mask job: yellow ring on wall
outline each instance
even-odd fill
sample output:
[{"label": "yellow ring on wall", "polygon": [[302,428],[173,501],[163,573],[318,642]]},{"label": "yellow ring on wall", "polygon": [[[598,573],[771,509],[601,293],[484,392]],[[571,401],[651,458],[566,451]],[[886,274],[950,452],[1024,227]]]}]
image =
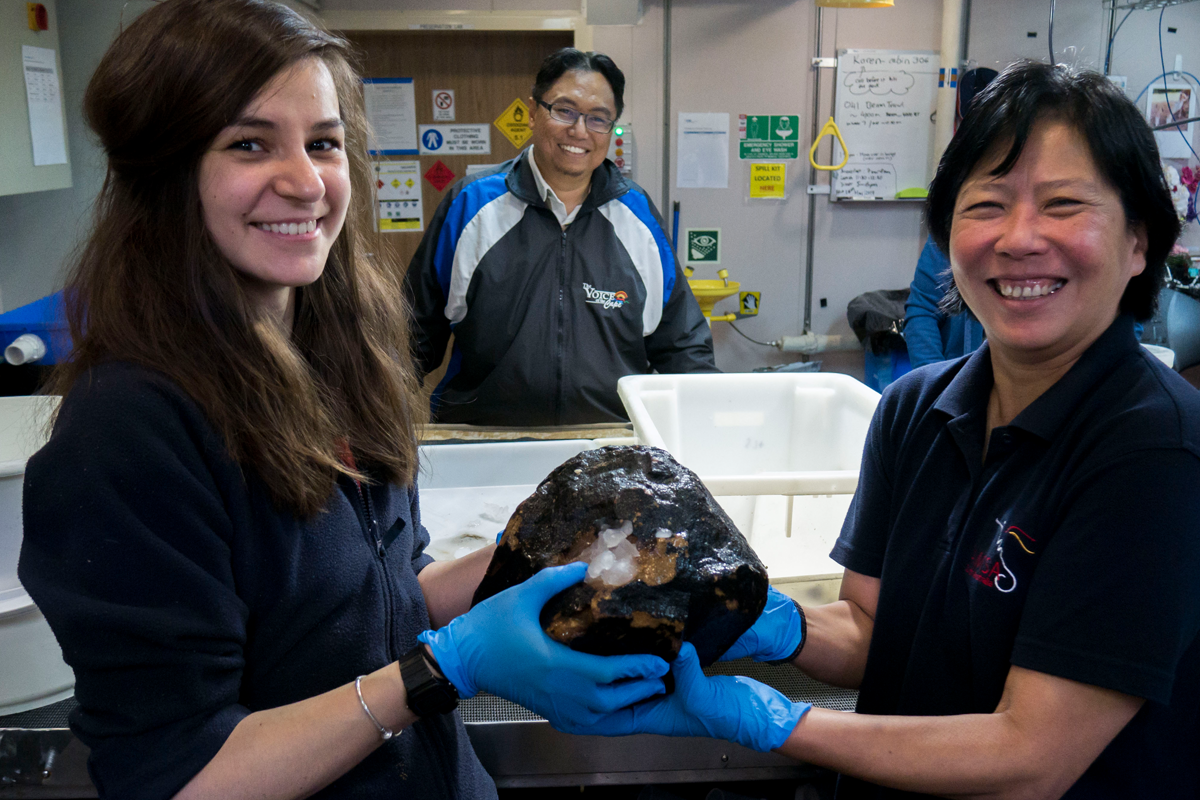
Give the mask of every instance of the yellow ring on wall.
[{"label": "yellow ring on wall", "polygon": [[[844,167],[848,161],[849,154],[848,149],[833,118],[831,116],[822,128],[811,146],[809,156],[810,163],[816,170],[831,171],[839,170]],[[816,151],[820,141],[827,133],[837,139],[843,150],[844,156],[841,162],[835,166],[819,165],[815,159]]]}]

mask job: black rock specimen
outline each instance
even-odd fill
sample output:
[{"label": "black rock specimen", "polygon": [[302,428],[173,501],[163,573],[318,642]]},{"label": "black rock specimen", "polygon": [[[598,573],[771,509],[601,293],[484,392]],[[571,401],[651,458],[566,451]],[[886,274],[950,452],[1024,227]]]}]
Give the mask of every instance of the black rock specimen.
[{"label": "black rock specimen", "polygon": [[603,655],[650,653],[672,661],[684,640],[694,643],[702,665],[714,662],[755,621],[765,606],[768,581],[766,569],[736,527],[696,476],[660,448],[621,446],[585,451],[556,468],[514,512],[474,598],[476,604],[501,591],[522,582],[544,568],[584,560],[590,564],[587,580],[554,596],[542,610],[541,625],[551,637],[579,651]]}]

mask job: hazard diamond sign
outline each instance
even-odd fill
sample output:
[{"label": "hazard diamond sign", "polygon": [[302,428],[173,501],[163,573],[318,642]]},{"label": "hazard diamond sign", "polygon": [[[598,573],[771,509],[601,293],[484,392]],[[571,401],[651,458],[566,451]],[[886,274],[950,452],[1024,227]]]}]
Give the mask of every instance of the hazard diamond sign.
[{"label": "hazard diamond sign", "polygon": [[453,181],[456,176],[440,159],[424,174],[425,179],[439,192],[443,190],[447,185]]},{"label": "hazard diamond sign", "polygon": [[529,125],[529,109],[518,97],[493,123],[512,144],[517,149],[522,148],[532,134]]}]

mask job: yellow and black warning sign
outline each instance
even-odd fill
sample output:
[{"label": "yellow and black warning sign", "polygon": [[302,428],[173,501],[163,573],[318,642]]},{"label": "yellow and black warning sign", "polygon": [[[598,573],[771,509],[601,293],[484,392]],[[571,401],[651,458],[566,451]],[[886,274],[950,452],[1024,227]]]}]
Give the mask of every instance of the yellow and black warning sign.
[{"label": "yellow and black warning sign", "polygon": [[521,149],[532,134],[529,125],[529,109],[519,98],[514,100],[502,114],[493,123],[515,148]]},{"label": "yellow and black warning sign", "polygon": [[743,316],[756,316],[759,312],[759,306],[761,297],[761,293],[757,291],[744,291],[739,293],[739,314]]}]

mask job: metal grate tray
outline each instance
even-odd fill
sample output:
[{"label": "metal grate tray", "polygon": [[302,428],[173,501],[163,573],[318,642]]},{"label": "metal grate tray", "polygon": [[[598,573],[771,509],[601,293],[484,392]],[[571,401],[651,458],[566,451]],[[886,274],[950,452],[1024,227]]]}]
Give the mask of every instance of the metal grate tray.
[{"label": "metal grate tray", "polygon": [[76,706],[78,702],[72,697],[52,704],[16,714],[0,716],[0,729],[54,730],[68,728],[68,715]]},{"label": "metal grate tray", "polygon": [[[833,687],[815,680],[789,665],[774,666],[746,659],[734,661],[716,663],[704,670],[707,675],[738,675],[752,678],[775,688],[791,700],[808,702],[818,707],[853,712],[857,699],[857,691]],[[541,721],[541,717],[519,705],[487,693],[482,693],[460,703],[460,713],[465,724],[505,722]]]}]

